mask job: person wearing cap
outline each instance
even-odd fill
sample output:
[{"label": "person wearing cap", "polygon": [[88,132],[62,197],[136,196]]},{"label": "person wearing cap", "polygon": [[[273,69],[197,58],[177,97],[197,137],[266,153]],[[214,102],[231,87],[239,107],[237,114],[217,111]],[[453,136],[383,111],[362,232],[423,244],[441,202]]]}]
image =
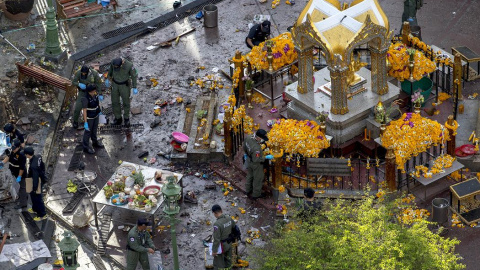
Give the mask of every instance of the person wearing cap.
[{"label": "person wearing cap", "polygon": [[260,24],[255,24],[250,30],[248,36],[247,36],[245,41],[247,46],[251,49],[255,46],[257,46],[268,39],[270,34],[270,28],[271,24],[270,21],[266,20]]},{"label": "person wearing cap", "polygon": [[17,129],[13,123],[6,123],[4,126],[4,130],[7,136],[7,145],[9,145],[10,146],[12,141],[17,138],[18,139],[19,139],[23,148],[25,142],[24,135]]},{"label": "person wearing cap", "polygon": [[125,59],[117,58],[112,60],[108,73],[108,77],[105,83],[108,88],[110,84],[109,78],[112,80],[112,91],[111,95],[112,107],[115,118],[114,125],[122,125],[122,113],[120,103],[120,98],[122,99],[123,107],[123,118],[124,124],[128,126],[130,123],[129,119],[130,111],[130,87],[133,87],[133,94],[138,94],[137,83],[137,70],[133,67],[133,63]]},{"label": "person wearing cap", "polygon": [[148,253],[153,254],[155,251],[155,247],[151,238],[150,232],[146,231],[147,226],[152,225],[145,219],[137,219],[137,225],[132,228],[128,233],[127,254],[127,270],[135,270],[139,261],[144,270],[149,270],[150,268],[148,257]]},{"label": "person wearing cap", "polygon": [[8,162],[9,164],[9,168],[12,174],[16,178],[16,182],[20,184],[19,195],[18,193],[19,199],[19,203],[15,207],[15,209],[27,208],[28,199],[28,195],[26,192],[26,186],[25,179],[26,171],[25,173],[26,167],[26,158],[22,150],[21,152],[22,146],[20,140],[16,138],[13,141],[11,150],[8,156],[4,158],[3,162],[0,162],[2,166]]},{"label": "person wearing cap", "polygon": [[84,65],[75,73],[73,80],[71,84],[77,86],[78,90],[75,106],[73,118],[73,128],[78,129],[78,119],[80,115],[80,112],[82,108],[82,98],[87,95],[86,88],[88,84],[95,84],[99,93],[99,100],[102,101],[103,97],[101,94],[101,88],[102,82],[99,75],[97,71]]},{"label": "person wearing cap", "polygon": [[23,150],[25,155],[28,160],[27,163],[27,173],[26,178],[32,178],[33,185],[30,194],[32,204],[32,208],[27,209],[29,213],[36,213],[37,216],[33,219],[36,221],[45,220],[47,216],[42,194],[42,186],[46,181],[45,170],[45,166],[41,156],[39,155],[34,155],[34,149],[31,147],[27,147]]},{"label": "person wearing cap", "polygon": [[84,123],[83,148],[84,152],[91,154],[95,153],[94,149],[90,147],[89,143],[91,138],[93,147],[101,148],[105,146],[99,141],[98,142],[97,133],[99,121],[99,116],[101,112],[99,105],[99,99],[97,93],[97,88],[95,84],[88,84],[86,88],[87,92],[86,96],[82,98],[82,103]]},{"label": "person wearing cap", "polygon": [[263,184],[264,177],[264,173],[263,164],[265,160],[269,160],[274,159],[272,155],[263,156],[263,152],[261,144],[268,141],[267,132],[262,129],[258,129],[254,135],[245,139],[243,146],[244,152],[245,152],[244,157],[247,163],[247,171],[246,192],[248,196],[251,193],[252,198],[255,199],[265,196],[261,193]]},{"label": "person wearing cap", "polygon": [[[217,219],[213,226],[214,231],[213,236],[212,254],[214,257],[213,264],[214,270],[227,269],[231,269],[232,265],[232,249],[231,244],[227,240],[232,232],[232,231],[235,226],[235,222],[230,216],[224,215],[222,209],[219,205],[216,204],[212,206],[212,211],[216,219]],[[221,247],[221,253],[219,253],[219,247]]]}]

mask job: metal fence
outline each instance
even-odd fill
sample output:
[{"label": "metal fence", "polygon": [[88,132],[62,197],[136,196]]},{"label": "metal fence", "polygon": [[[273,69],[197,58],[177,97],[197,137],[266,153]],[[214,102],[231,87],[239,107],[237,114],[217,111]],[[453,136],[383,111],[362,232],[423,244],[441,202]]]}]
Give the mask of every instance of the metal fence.
[{"label": "metal fence", "polygon": [[[287,161],[284,159],[282,166],[283,181],[284,186],[291,188],[302,189],[308,187],[318,190],[344,190],[361,191],[367,188],[373,191],[377,191],[385,180],[385,160],[381,159],[370,159],[358,158],[350,159],[351,176],[319,175],[309,175],[306,166],[307,160],[303,158],[295,158],[297,159]],[[273,168],[267,171],[267,178],[269,178],[269,172],[273,171]]]}]

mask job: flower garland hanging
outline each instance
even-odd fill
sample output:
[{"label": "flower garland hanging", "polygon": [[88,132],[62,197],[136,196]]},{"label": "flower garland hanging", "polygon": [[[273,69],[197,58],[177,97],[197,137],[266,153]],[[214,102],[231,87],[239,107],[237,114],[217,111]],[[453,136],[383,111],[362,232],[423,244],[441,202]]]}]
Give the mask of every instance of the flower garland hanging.
[{"label": "flower garland hanging", "polygon": [[453,134],[451,135],[455,136],[457,135],[458,123],[456,120],[453,120],[453,125],[449,125],[447,120],[447,122],[445,122],[445,127],[453,131]]},{"label": "flower garland hanging", "polygon": [[268,147],[274,149],[278,147],[283,150],[283,152],[291,155],[298,154],[302,155],[304,157],[317,157],[321,150],[329,147],[330,143],[326,138],[320,127],[316,122],[305,120],[301,121],[290,119],[281,119],[276,122],[268,134],[269,141],[267,141]]},{"label": "flower garland hanging", "polygon": [[245,106],[241,105],[239,108],[234,111],[232,118],[232,128],[235,132],[239,132],[239,128],[242,121],[243,120],[243,130],[245,134],[252,134],[253,132],[254,127],[254,123],[252,118],[246,114]]},{"label": "flower garland hanging", "polygon": [[393,147],[397,166],[405,173],[404,165],[412,156],[416,156],[425,151],[432,145],[436,145],[440,143],[444,143],[450,139],[449,135],[441,124],[435,121],[422,117],[418,114],[412,113],[404,113],[400,119],[390,122],[381,138],[382,146],[388,149],[388,148]]},{"label": "flower garland hanging", "polygon": [[[295,61],[299,57],[294,47],[293,41],[290,33],[287,32],[269,40],[268,39],[269,43],[273,44],[271,48],[273,55],[273,69],[276,70]],[[252,48],[251,52],[246,55],[247,59],[257,70],[268,69],[269,65],[267,61],[267,51],[266,42],[259,43],[259,45]]]},{"label": "flower garland hanging", "polygon": [[[413,50],[402,43],[393,43],[390,47],[387,53],[387,58],[391,66],[388,72],[389,76],[395,77],[401,81],[410,78],[410,71],[408,67],[410,56],[408,50]],[[421,51],[415,50],[413,58],[414,60],[413,78],[418,81],[424,76],[432,72],[436,69],[435,63],[426,57]]]}]

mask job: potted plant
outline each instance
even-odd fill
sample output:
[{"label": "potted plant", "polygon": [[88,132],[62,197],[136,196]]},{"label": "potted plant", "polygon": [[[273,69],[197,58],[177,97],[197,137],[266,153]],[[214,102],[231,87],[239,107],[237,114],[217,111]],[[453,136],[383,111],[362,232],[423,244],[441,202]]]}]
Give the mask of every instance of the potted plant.
[{"label": "potted plant", "polygon": [[35,0],[0,0],[0,7],[1,9],[4,13],[6,18],[17,21],[23,20],[27,19],[30,15],[30,13],[33,9]]},{"label": "potted plant", "polygon": [[325,135],[326,129],[326,121],[328,118],[329,113],[326,111],[321,111],[316,118],[320,123],[319,124],[321,130]]},{"label": "potted plant", "polygon": [[420,113],[420,109],[425,100],[423,95],[422,95],[420,91],[416,91],[412,96],[412,100],[411,98],[413,105],[414,103],[414,112],[416,113]]}]

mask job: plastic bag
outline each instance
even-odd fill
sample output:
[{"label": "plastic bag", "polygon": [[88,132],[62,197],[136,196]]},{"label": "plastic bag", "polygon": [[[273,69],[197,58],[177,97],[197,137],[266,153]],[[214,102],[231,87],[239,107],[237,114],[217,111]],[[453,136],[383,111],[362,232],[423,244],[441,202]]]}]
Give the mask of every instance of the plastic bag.
[{"label": "plastic bag", "polygon": [[161,251],[155,251],[154,254],[149,254],[148,257],[150,266],[150,270],[163,270],[162,256],[160,252]]},{"label": "plastic bag", "polygon": [[10,193],[13,199],[16,200],[17,200],[19,196],[18,197],[20,186],[20,184],[15,181],[14,180],[10,188]]}]

